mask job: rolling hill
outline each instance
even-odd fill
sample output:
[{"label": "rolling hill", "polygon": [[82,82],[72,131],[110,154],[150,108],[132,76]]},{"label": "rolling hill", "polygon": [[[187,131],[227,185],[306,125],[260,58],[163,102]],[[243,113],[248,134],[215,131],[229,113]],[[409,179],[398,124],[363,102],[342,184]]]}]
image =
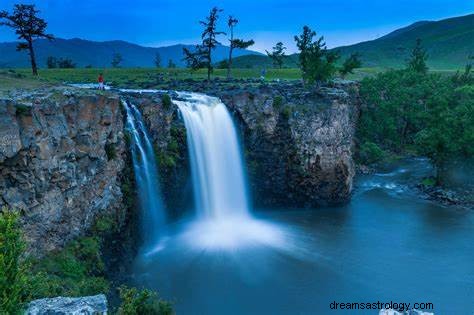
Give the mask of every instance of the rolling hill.
[{"label": "rolling hill", "polygon": [[[436,21],[420,21],[394,31],[377,39],[348,46],[333,48],[341,54],[341,60],[356,52],[360,53],[364,67],[389,67],[396,68],[403,67],[417,38],[422,39],[423,46],[427,49],[429,55],[428,64],[432,69],[454,69],[463,67],[466,63],[469,55],[474,55],[474,14]],[[271,60],[265,56],[243,56],[235,59],[235,67],[252,68],[271,67]],[[291,68],[296,66],[297,54],[288,56],[283,67]]]},{"label": "rolling hill", "polygon": [[[109,67],[114,53],[120,53],[123,58],[122,67],[155,67],[154,61],[156,53],[160,54],[162,62],[162,66],[167,66],[169,60],[171,60],[178,66],[184,66],[182,51],[183,47],[192,49],[194,45],[176,45],[156,48],[146,47],[123,41],[111,41],[99,42],[80,39],[57,39],[53,41],[43,40],[43,39],[35,41],[35,48],[37,60],[40,67],[45,67],[48,56],[53,56],[59,58],[70,58],[76,63],[78,67],[84,67],[89,65],[93,67]],[[16,68],[29,67],[29,60],[26,51],[16,52],[16,42],[7,42],[5,43],[0,43],[0,68]],[[229,48],[225,46],[218,46],[213,52],[213,58],[216,60],[221,60],[227,57]],[[234,52],[234,56],[251,55],[259,55],[260,53],[254,51],[237,49]]]},{"label": "rolling hill", "polygon": [[371,67],[375,66],[390,67],[400,67],[405,62],[409,55],[412,48],[415,44],[417,38],[420,38],[429,55],[428,64],[431,67],[437,69],[450,69],[463,67],[466,64],[468,56],[474,54],[474,14],[464,16],[446,19],[438,21],[422,21],[394,31],[386,35],[375,40],[360,43],[353,45],[337,48],[343,59],[355,51],[361,53],[364,66]]}]

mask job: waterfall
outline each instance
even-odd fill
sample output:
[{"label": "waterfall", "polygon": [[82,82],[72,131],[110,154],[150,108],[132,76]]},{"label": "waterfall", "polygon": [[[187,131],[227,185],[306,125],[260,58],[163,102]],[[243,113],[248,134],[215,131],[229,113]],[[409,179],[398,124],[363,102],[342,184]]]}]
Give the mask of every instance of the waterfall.
[{"label": "waterfall", "polygon": [[158,176],[158,172],[154,150],[141,114],[137,107],[123,100],[122,102],[126,110],[127,116],[126,125],[126,129],[130,135],[131,153],[141,212],[141,224],[143,235],[144,246],[147,247],[157,244],[160,231],[164,224],[165,217]]},{"label": "waterfall", "polygon": [[178,106],[186,126],[188,149],[190,158],[195,200],[197,219],[185,228],[182,237],[190,246],[199,250],[205,249],[230,250],[244,247],[260,245],[278,247],[285,243],[282,235],[277,226],[255,218],[250,214],[246,186],[246,178],[243,165],[242,155],[235,126],[225,105],[217,98],[195,93],[187,93],[179,92],[177,100],[172,101]]},{"label": "waterfall", "polygon": [[197,213],[201,218],[220,219],[225,219],[231,216],[245,216],[249,213],[243,164],[236,129],[227,108],[218,98],[192,93],[179,93],[179,100],[173,102],[180,108],[186,128],[192,175]]}]

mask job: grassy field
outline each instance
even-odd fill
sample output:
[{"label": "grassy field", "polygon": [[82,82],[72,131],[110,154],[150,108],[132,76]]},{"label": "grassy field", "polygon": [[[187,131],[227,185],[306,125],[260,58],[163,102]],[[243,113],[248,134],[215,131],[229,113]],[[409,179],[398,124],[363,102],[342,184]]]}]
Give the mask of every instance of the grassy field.
[{"label": "grassy field", "polygon": [[[32,77],[30,69],[0,70],[0,89],[27,88],[33,88],[45,85],[75,83],[96,83],[99,73],[103,73],[105,79],[108,84],[115,87],[134,88],[165,88],[171,81],[192,80],[205,80],[207,71],[203,69],[193,72],[188,69],[179,68],[173,69],[164,68],[160,69],[154,68],[113,68],[103,69],[75,68],[73,69],[39,69],[39,77]],[[265,80],[269,81],[280,80],[299,80],[301,77],[299,69],[293,68],[291,69],[269,69],[266,71]],[[259,69],[233,69],[233,77],[237,79],[258,79],[262,76]],[[361,68],[355,70],[354,74],[347,75],[347,79],[352,80],[360,80],[368,76],[372,76],[384,70],[383,68]],[[212,78],[226,79],[226,69],[215,69]],[[443,71],[443,73],[451,74],[455,71]]]}]

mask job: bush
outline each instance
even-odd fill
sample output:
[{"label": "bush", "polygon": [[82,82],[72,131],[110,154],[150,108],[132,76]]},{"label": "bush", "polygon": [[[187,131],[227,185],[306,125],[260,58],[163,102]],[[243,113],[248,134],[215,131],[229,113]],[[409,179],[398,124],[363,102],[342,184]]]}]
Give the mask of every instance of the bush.
[{"label": "bush", "polygon": [[100,240],[96,237],[84,237],[77,240],[70,242],[63,250],[52,253],[41,259],[33,262],[32,276],[34,285],[33,288],[33,298],[39,298],[61,296],[79,296],[94,295],[102,293],[107,293],[109,289],[109,284],[103,275],[105,267],[100,254]]},{"label": "bush", "polygon": [[368,165],[381,161],[383,159],[385,155],[383,150],[376,144],[372,142],[365,142],[364,144],[360,146],[358,154],[358,158],[359,162],[363,164]]},{"label": "bush", "polygon": [[31,115],[31,107],[26,105],[21,105],[21,104],[16,106],[16,115],[20,117],[27,116]]},{"label": "bush", "polygon": [[162,102],[162,104],[165,110],[169,110],[172,106],[172,102],[171,97],[167,94],[163,94],[161,98]]},{"label": "bush", "polygon": [[25,302],[29,299],[30,283],[27,275],[29,266],[21,258],[25,249],[25,244],[19,224],[19,215],[16,211],[11,211],[6,208],[2,208],[0,215],[0,314],[20,314]]},{"label": "bush", "polygon": [[116,150],[115,144],[113,143],[109,143],[105,145],[105,150],[107,157],[107,158],[109,161],[115,159],[117,155]]},{"label": "bush", "polygon": [[119,288],[120,297],[122,302],[118,310],[118,315],[140,315],[144,314],[149,315],[169,315],[174,314],[171,304],[169,302],[159,299],[156,292],[151,291],[146,289],[140,290],[134,288],[130,288],[123,286]]},{"label": "bush", "polygon": [[273,107],[276,109],[280,109],[283,103],[283,98],[279,95],[278,95],[273,98]]}]

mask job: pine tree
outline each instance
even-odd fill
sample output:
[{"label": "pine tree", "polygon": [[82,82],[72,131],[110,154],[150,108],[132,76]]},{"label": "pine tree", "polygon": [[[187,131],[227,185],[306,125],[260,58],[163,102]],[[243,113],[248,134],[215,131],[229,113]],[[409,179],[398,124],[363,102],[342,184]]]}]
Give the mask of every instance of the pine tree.
[{"label": "pine tree", "polygon": [[335,63],[339,57],[337,52],[327,50],[323,37],[318,38],[315,42],[312,38],[316,36],[316,32],[312,31],[308,26],[304,26],[302,35],[294,37],[298,48],[300,50],[299,59],[299,63],[302,74],[303,82],[306,83],[322,82],[326,81],[332,77],[336,70]]},{"label": "pine tree", "polygon": [[122,56],[120,53],[115,53],[112,58],[111,64],[113,68],[119,68],[122,61],[123,61],[123,57]]},{"label": "pine tree", "polygon": [[233,50],[237,48],[238,49],[245,49],[251,46],[255,43],[254,40],[250,40],[246,41],[242,39],[234,39],[234,28],[238,23],[239,21],[235,18],[233,16],[229,16],[228,21],[228,26],[230,30],[230,37],[229,41],[230,43],[229,56],[227,64],[227,78],[230,79],[231,77],[232,62],[232,58]]},{"label": "pine tree", "polygon": [[32,71],[33,75],[38,75],[38,72],[35,54],[33,45],[33,41],[38,38],[45,38],[50,40],[55,39],[53,35],[44,33],[46,32],[47,23],[43,19],[38,17],[39,10],[36,9],[35,5],[16,4],[11,15],[6,11],[0,11],[0,26],[4,25],[13,28],[19,40],[24,40],[17,44],[17,51],[28,50],[30,58]]},{"label": "pine tree", "polygon": [[411,53],[410,57],[408,61],[408,69],[409,69],[418,73],[427,73],[428,69],[428,67],[426,64],[426,60],[428,59],[428,55],[425,49],[423,48],[421,39],[417,39],[416,44]]},{"label": "pine tree", "polygon": [[200,53],[203,61],[207,68],[207,78],[210,82],[210,76],[212,72],[213,68],[212,63],[212,50],[221,43],[215,38],[219,35],[225,35],[225,32],[217,31],[217,22],[219,17],[219,13],[224,10],[215,7],[211,9],[209,16],[208,16],[205,21],[200,21],[200,25],[204,26],[204,30],[202,34],[202,42],[201,49],[198,49],[198,53]]},{"label": "pine tree", "polygon": [[343,63],[342,67],[339,71],[343,79],[347,74],[352,73],[354,69],[359,68],[361,67],[362,63],[360,59],[359,60],[360,54],[358,53],[352,53]]},{"label": "pine tree", "polygon": [[278,42],[272,49],[271,53],[267,51],[266,52],[268,56],[272,59],[273,63],[274,66],[279,68],[281,69],[282,67],[285,56],[286,56],[284,51],[287,49],[283,44],[282,42]]}]

